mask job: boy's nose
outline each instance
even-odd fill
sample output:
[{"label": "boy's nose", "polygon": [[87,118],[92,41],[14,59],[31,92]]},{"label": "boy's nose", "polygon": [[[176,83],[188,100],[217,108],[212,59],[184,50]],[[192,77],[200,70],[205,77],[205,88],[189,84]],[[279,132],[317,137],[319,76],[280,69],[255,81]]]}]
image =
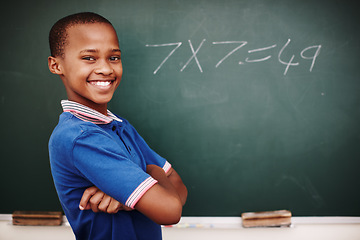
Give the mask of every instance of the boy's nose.
[{"label": "boy's nose", "polygon": [[97,74],[109,75],[113,73],[114,71],[109,62],[108,62],[104,60],[105,61],[99,61],[94,71]]}]

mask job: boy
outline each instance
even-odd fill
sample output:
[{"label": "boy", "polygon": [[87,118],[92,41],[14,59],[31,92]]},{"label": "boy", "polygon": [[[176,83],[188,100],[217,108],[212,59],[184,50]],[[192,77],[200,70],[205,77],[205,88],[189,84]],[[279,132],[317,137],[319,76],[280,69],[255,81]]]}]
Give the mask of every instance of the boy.
[{"label": "boy", "polygon": [[52,174],[60,202],[75,234],[77,239],[161,239],[161,229],[159,224],[174,224],[180,220],[182,209],[187,197],[187,190],[179,176],[167,161],[151,150],[145,142],[128,122],[107,110],[107,106],[120,82],[122,75],[121,53],[116,32],[108,20],[94,13],[79,13],[62,18],[52,27],[49,36],[51,55],[48,59],[49,70],[53,73],[59,75],[64,84],[69,99],[62,102],[64,112],[60,116],[59,122],[53,132],[49,141],[49,151]]}]

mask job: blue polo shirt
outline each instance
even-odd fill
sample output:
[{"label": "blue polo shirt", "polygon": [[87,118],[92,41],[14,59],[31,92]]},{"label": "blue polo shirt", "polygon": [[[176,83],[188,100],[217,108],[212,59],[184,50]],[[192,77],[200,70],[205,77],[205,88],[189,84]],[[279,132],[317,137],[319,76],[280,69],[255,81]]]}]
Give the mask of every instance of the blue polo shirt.
[{"label": "blue polo shirt", "polygon": [[56,189],[63,209],[77,239],[89,239],[93,240],[120,239],[134,240],[147,239],[161,239],[161,227],[138,211],[120,211],[115,214],[95,213],[90,210],[80,211],[79,206],[80,200],[85,189],[95,185],[102,191],[127,206],[133,208],[138,201],[157,181],[146,173],[146,165],[153,164],[160,166],[167,172],[172,167],[169,163],[150,148],[128,121],[113,114],[109,110],[107,116],[78,103],[65,100],[61,102],[64,112],[60,115],[59,122],[52,134],[49,141],[49,150],[51,169]]}]

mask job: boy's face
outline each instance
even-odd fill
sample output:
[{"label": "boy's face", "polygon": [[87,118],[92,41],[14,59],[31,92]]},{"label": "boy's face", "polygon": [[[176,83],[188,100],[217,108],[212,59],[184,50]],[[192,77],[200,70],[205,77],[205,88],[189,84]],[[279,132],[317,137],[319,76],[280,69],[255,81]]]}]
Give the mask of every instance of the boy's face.
[{"label": "boy's face", "polygon": [[90,24],[79,24],[68,28],[67,31],[68,36],[66,45],[64,51],[64,57],[55,57],[58,64],[58,72],[65,86],[69,100],[75,101],[82,104],[104,113],[107,104],[111,99],[120,82],[123,72],[121,60],[121,53],[119,48],[118,39],[115,31],[111,25],[103,23],[92,23]]}]

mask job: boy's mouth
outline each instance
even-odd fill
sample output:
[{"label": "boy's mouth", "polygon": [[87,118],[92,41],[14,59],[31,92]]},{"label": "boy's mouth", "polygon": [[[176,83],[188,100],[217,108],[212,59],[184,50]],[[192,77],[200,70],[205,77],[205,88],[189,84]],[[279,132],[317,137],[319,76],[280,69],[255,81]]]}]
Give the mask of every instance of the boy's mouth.
[{"label": "boy's mouth", "polygon": [[91,85],[103,87],[106,87],[112,84],[112,82],[116,81],[114,80],[90,80],[92,81],[88,81]]}]

